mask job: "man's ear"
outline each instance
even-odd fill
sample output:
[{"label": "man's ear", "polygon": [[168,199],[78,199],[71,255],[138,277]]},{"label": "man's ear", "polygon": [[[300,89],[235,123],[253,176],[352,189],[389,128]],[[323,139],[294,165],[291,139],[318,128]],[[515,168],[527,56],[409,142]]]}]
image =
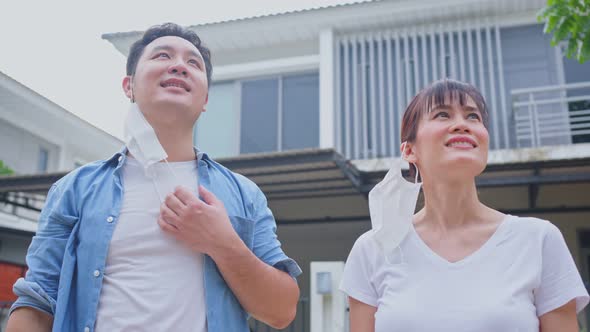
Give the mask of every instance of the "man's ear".
[{"label": "man's ear", "polygon": [[403,142],[400,146],[401,153],[401,157],[405,160],[410,163],[416,163],[417,159],[413,148],[413,144],[408,142]]},{"label": "man's ear", "polygon": [[122,87],[125,94],[129,99],[133,101],[134,97],[133,99],[132,81],[132,77],[130,76],[125,76],[122,81]]},{"label": "man's ear", "polygon": [[205,101],[205,105],[204,103],[202,112],[206,112],[206,110],[208,102],[208,93],[207,93]]}]

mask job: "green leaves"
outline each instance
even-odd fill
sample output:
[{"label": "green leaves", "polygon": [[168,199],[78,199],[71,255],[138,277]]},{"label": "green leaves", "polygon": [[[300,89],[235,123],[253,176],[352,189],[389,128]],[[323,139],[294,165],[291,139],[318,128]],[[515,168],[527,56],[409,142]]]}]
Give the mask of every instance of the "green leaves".
[{"label": "green leaves", "polygon": [[556,46],[563,42],[567,43],[566,54],[567,58],[576,58],[581,64],[590,59],[590,0],[547,0],[547,6],[540,11],[537,16],[539,21],[545,21],[544,34],[554,33],[551,40],[551,46]]},{"label": "green leaves", "polygon": [[14,171],[7,166],[6,166],[2,160],[0,160],[0,176],[5,175],[9,175],[14,174]]}]

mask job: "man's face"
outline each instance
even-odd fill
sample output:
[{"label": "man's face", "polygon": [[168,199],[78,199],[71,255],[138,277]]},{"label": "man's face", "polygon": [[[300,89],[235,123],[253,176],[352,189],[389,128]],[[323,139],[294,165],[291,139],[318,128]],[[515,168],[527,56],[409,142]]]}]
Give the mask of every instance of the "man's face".
[{"label": "man's face", "polygon": [[182,38],[174,36],[167,36],[156,39],[147,45],[138,61],[134,77],[126,77],[122,83],[126,94],[129,98],[134,98],[150,123],[165,122],[178,122],[179,118],[183,123],[190,120],[191,127],[203,110],[207,100],[208,94],[207,75],[203,58],[198,49],[188,41]]}]

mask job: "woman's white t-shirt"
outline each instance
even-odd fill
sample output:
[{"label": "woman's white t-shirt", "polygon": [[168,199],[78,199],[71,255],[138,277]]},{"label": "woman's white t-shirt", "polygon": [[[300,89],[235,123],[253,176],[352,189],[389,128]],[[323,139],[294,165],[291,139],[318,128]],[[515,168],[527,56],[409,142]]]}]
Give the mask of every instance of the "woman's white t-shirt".
[{"label": "woman's white t-shirt", "polygon": [[551,223],[542,219],[507,216],[489,240],[474,253],[453,264],[434,253],[420,238],[413,227],[395,252],[386,259],[369,231],[358,238],[347,260],[340,288],[352,298],[378,308],[375,317],[375,332],[396,331],[410,332],[415,331],[474,331],[483,332],[514,331],[539,331],[538,317],[575,299],[578,313],[588,304],[589,297],[571,255],[559,230]]}]

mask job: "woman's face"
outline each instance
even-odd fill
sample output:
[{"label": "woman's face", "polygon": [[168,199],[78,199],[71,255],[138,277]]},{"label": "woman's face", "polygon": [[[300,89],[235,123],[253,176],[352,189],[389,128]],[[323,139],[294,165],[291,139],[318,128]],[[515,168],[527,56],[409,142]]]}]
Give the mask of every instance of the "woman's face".
[{"label": "woman's face", "polygon": [[451,98],[445,98],[445,103],[434,107],[431,111],[422,115],[418,127],[415,141],[409,144],[409,154],[407,160],[416,164],[424,177],[448,177],[457,178],[474,177],[480,174],[485,168],[487,162],[489,139],[488,132],[483,123],[482,116],[475,103],[470,97],[466,96],[465,105],[460,105],[456,97],[451,103]]}]

